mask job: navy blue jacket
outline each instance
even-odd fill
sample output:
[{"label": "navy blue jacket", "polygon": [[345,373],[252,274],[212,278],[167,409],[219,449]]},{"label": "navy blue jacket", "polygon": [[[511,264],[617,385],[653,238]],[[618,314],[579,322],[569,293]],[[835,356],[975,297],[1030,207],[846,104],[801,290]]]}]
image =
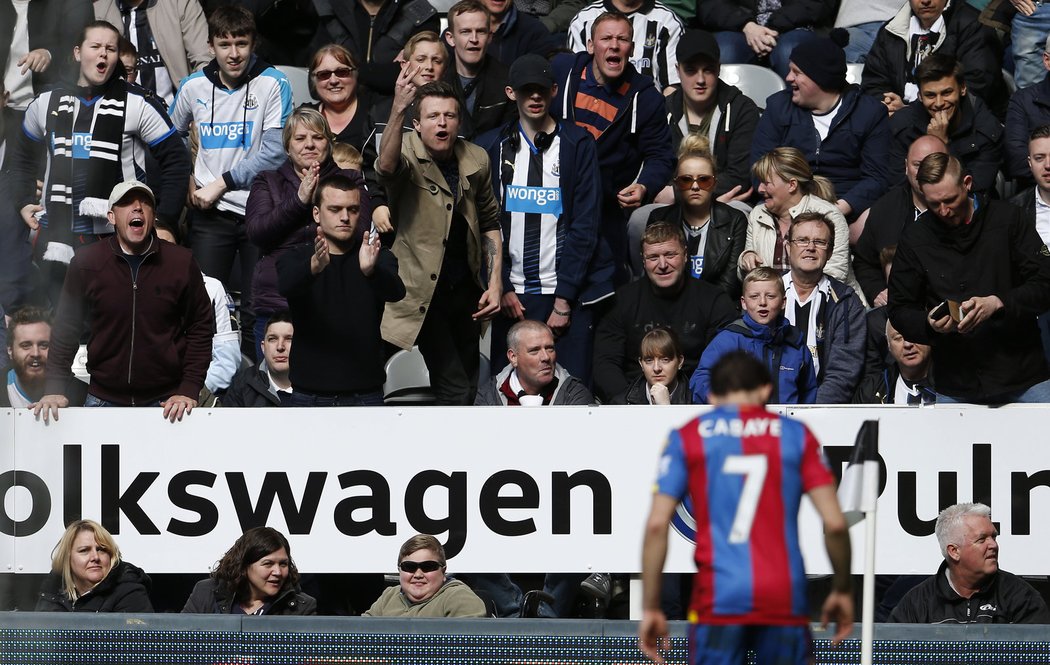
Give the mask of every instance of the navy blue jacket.
[{"label": "navy blue jacket", "polygon": [[[597,153],[603,179],[603,198],[615,200],[616,193],[636,181],[646,187],[646,197],[649,202],[671,179],[676,160],[671,149],[671,135],[667,123],[664,97],[656,88],[652,79],[639,73],[628,62],[622,81],[626,86],[624,96],[629,98],[629,103],[619,110],[613,122],[597,140]],[[591,64],[593,57],[586,53],[557,55],[552,64],[555,81],[558,85],[558,95],[552,106],[552,116],[574,122],[575,110],[574,102],[584,69]]]},{"label": "navy blue jacket", "polygon": [[862,376],[863,364],[858,361],[864,357],[866,344],[866,325],[865,308],[851,287],[829,276],[831,295],[823,313],[823,336],[818,340],[817,351],[820,361],[816,402],[823,404],[848,404]]},{"label": "navy blue jacket", "polygon": [[774,391],[769,400],[771,404],[810,404],[816,401],[817,383],[811,354],[799,330],[787,322],[782,316],[771,326],[759,325],[745,312],[742,318],[730,324],[709,343],[701,356],[699,364],[691,376],[690,383],[694,403],[704,404],[708,402],[711,369],[723,355],[735,350],[744,350],[763,362],[769,370],[772,378]]},{"label": "navy blue jacket", "polygon": [[1015,92],[1010,98],[1007,109],[1004,136],[1005,158],[1003,166],[1007,177],[1017,179],[1029,184],[1033,181],[1027,161],[1030,132],[1039,127],[1050,124],[1050,75],[1041,82]]},{"label": "navy blue jacket", "polygon": [[[596,252],[599,237],[601,180],[597,164],[595,142],[587,131],[571,123],[559,122],[557,134],[560,140],[559,162],[562,214],[558,221],[559,237],[557,284],[554,295],[572,302],[592,302],[613,292],[612,271],[612,257]],[[516,147],[512,144],[520,139],[519,122],[515,120],[501,128],[487,132],[476,141],[489,155],[494,193],[501,206],[501,220],[504,238],[510,238],[510,215],[505,211],[504,178],[513,176],[513,168],[503,168],[506,161],[513,164]],[[503,242],[503,292],[511,291],[510,275],[509,243]]]},{"label": "navy blue jacket", "polygon": [[886,107],[872,97],[862,94],[858,86],[850,84],[844,92],[840,107],[826,139],[821,143],[813,124],[811,112],[791,102],[791,89],[776,93],[768,98],[766,110],[759,121],[751,151],[751,163],[778,146],[792,146],[802,151],[816,175],[827,177],[834,185],[837,197],[849,202],[855,216],[870,207],[889,188],[892,172],[889,152],[891,137]]},{"label": "navy blue jacket", "polygon": [[519,11],[512,5],[504,21],[492,35],[487,51],[488,55],[495,58],[509,68],[519,56],[531,53],[547,57],[562,45],[557,42],[540,20],[533,16]]}]

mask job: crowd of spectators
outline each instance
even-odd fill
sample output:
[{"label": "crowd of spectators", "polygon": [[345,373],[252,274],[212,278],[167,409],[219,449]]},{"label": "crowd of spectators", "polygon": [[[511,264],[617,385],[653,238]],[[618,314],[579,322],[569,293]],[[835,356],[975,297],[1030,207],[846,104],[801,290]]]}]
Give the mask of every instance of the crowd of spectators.
[{"label": "crowd of spectators", "polygon": [[[725,353],[743,348],[764,361],[773,376],[774,403],[893,404],[1050,402],[1050,118],[1048,18],[1023,0],[983,15],[966,3],[920,0],[899,3],[802,0],[720,0],[689,7],[674,2],[461,0],[447,10],[447,29],[428,0],[315,0],[286,7],[187,0],[0,0],[0,139],[0,299],[6,348],[4,406],[29,407],[47,421],[68,406],[158,406],[173,423],[200,406],[382,406],[387,359],[417,346],[429,370],[434,402],[443,405],[675,404],[707,402],[710,369]],[[444,557],[429,543],[401,552],[402,587],[424,593],[444,579]],[[719,78],[722,63],[768,65],[785,79],[785,90],[757,100]],[[196,599],[207,607],[257,595],[217,580]],[[311,99],[297,99],[277,64],[307,69]],[[86,344],[89,383],[73,380],[71,368],[80,344]],[[53,603],[76,602],[67,577],[52,591]],[[865,63],[861,84],[847,83],[847,61]],[[1002,67],[1016,70],[1019,90],[1009,95]],[[491,347],[478,349],[486,324],[492,326]],[[115,546],[95,529],[95,540],[116,556]]]}]

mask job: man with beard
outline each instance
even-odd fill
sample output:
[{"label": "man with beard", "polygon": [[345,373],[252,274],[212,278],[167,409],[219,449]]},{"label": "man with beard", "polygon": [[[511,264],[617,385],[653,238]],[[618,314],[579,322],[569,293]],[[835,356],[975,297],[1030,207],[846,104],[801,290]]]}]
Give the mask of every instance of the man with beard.
[{"label": "man with beard", "polygon": [[[28,305],[12,313],[7,332],[7,352],[10,357],[11,367],[7,374],[6,390],[0,392],[0,407],[24,408],[40,399],[44,393],[44,381],[51,335],[51,325],[44,311]],[[75,403],[78,398],[81,404],[86,394],[86,384],[71,378],[66,393]]]}]

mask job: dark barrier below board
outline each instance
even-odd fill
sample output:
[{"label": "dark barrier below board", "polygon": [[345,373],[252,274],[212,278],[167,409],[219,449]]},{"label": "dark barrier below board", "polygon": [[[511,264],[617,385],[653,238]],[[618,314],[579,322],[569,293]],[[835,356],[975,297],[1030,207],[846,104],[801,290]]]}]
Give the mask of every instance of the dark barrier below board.
[{"label": "dark barrier below board", "polygon": [[[82,615],[0,612],[0,664],[168,663],[173,664],[295,664],[372,663],[416,665],[479,664],[647,663],[636,647],[636,623],[627,621],[426,619],[244,617],[204,615]],[[875,631],[874,663],[1050,663],[1050,626],[928,626],[879,624]],[[816,663],[860,663],[858,638],[832,649],[826,639],[815,641]],[[668,664],[686,662],[685,623],[673,622]]]}]

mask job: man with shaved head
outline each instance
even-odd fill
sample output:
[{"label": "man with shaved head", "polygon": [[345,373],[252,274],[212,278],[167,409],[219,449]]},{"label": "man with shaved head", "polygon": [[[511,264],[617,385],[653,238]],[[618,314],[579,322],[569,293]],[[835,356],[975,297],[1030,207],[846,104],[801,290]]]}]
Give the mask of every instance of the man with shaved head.
[{"label": "man with shaved head", "polygon": [[916,180],[919,164],[926,156],[935,152],[947,152],[947,146],[939,137],[923,134],[909,145],[904,165],[907,181],[892,188],[862,214],[857,223],[864,224],[862,232],[854,248],[854,272],[867,300],[877,307],[885,305],[887,301],[887,281],[880,260],[880,252],[885,248],[896,245],[905,226],[927,210],[927,206]]}]

